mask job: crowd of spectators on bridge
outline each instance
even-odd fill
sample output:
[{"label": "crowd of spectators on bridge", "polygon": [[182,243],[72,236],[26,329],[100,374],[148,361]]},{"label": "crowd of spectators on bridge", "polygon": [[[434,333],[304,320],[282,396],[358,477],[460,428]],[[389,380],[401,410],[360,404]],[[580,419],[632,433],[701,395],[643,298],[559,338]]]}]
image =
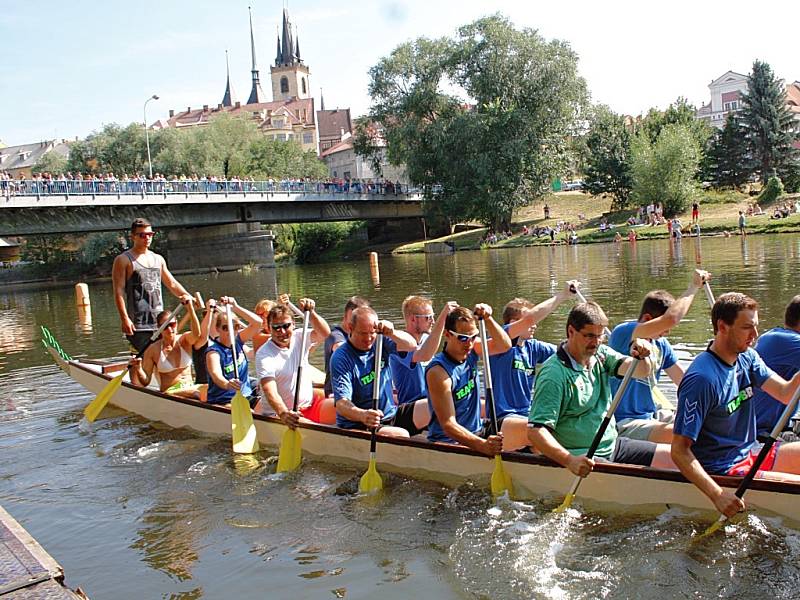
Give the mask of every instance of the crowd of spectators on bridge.
[{"label": "crowd of spectators on bridge", "polygon": [[112,172],[97,174],[87,174],[67,172],[58,174],[40,173],[28,177],[21,175],[16,179],[5,172],[0,172],[0,195],[7,197],[18,195],[121,195],[125,194],[250,193],[272,192],[303,193],[340,193],[397,195],[411,192],[408,185],[381,179],[354,179],[330,178],[323,180],[313,180],[309,178],[292,178],[256,180],[252,177],[246,178],[232,177],[228,179],[211,175],[198,176],[197,174],[166,177],[159,172],[150,177],[141,173],[131,176],[124,174],[118,177]]}]

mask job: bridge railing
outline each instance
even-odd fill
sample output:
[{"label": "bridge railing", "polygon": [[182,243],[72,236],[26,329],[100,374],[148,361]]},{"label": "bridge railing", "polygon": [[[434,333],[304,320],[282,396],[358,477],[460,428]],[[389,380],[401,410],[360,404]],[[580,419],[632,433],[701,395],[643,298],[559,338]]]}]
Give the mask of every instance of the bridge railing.
[{"label": "bridge railing", "polygon": [[36,179],[0,180],[0,195],[7,197],[16,196],[65,196],[74,195],[109,196],[138,195],[142,196],[155,195],[159,196],[196,194],[201,195],[220,194],[218,195],[257,193],[348,194],[401,195],[418,194],[420,190],[406,184],[394,184],[390,182],[370,183],[351,181],[279,181],[211,180],[207,179],[195,180],[166,179],[150,180],[119,180],[95,179],[89,180],[67,179],[50,180]]}]

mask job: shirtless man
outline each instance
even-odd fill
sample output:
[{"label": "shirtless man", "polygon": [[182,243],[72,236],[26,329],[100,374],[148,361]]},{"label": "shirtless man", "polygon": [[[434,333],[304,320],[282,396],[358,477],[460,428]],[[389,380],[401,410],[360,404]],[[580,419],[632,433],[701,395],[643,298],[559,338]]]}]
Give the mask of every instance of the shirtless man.
[{"label": "shirtless man", "polygon": [[[201,335],[200,324],[191,301],[186,304],[191,330],[182,334],[177,333],[177,322],[173,319],[162,332],[160,339],[149,346],[141,359],[136,358],[132,359],[131,378],[133,383],[144,387],[150,384],[153,373],[157,372],[160,391],[182,397],[205,401],[207,386],[194,384],[192,373],[192,348]],[[157,317],[157,326],[160,327],[169,316],[169,311],[162,311]]]},{"label": "shirtless man", "polygon": [[164,310],[161,285],[162,281],[171,292],[183,302],[191,301],[191,297],[184,287],[176,280],[169,270],[163,257],[149,250],[154,234],[151,224],[143,218],[138,218],[132,223],[130,232],[132,247],[115,258],[112,270],[112,281],[116,306],[121,320],[121,329],[130,343],[137,351],[141,351],[157,327],[157,315]]}]

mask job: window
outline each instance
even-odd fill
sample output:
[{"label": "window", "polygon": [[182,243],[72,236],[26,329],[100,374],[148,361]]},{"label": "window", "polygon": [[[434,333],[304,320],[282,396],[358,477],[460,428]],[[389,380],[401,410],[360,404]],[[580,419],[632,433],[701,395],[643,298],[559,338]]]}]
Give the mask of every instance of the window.
[{"label": "window", "polygon": [[294,135],[290,133],[290,134],[287,135],[287,140],[292,140],[294,139]]},{"label": "window", "polygon": [[308,94],[307,93],[306,79],[304,78],[305,77],[301,78],[301,84],[303,96],[304,95]]},{"label": "window", "polygon": [[313,135],[310,133],[304,133],[303,136],[303,144],[309,144],[313,143]]},{"label": "window", "polygon": [[285,141],[286,139],[286,135],[284,134],[278,134],[277,136],[277,140],[280,141]]},{"label": "window", "polygon": [[288,93],[289,91],[289,84],[287,76],[283,76],[280,81],[280,89],[281,93]]},{"label": "window", "polygon": [[283,119],[273,119],[273,127],[280,128],[284,126],[284,122]]}]

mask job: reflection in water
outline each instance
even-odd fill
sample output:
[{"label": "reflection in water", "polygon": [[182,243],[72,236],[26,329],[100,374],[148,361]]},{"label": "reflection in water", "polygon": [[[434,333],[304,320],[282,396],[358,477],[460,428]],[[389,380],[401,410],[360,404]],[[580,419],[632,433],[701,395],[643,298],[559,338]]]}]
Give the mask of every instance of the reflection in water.
[{"label": "reflection in water", "polygon": [[77,306],[77,320],[78,330],[83,333],[92,334],[92,318],[91,305]]}]

